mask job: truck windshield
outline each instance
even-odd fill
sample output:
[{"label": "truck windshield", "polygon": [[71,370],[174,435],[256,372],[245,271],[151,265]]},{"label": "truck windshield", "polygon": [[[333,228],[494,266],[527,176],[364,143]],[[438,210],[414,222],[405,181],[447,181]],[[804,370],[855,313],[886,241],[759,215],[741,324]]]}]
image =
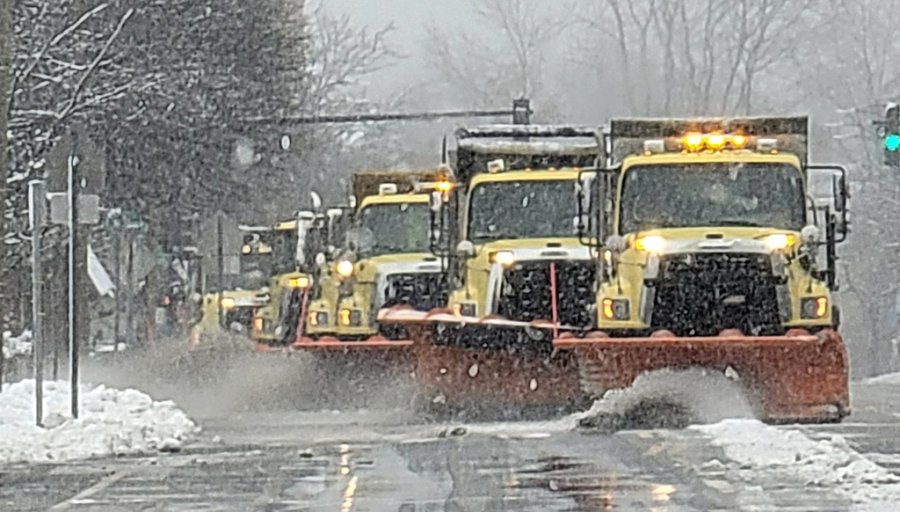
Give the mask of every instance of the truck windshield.
[{"label": "truck windshield", "polygon": [[272,271],[271,275],[279,275],[292,272],[296,269],[296,265],[298,237],[296,229],[276,230],[273,237],[272,266]]},{"label": "truck windshield", "polygon": [[493,240],[531,238],[572,237],[577,236],[574,221],[577,214],[577,208],[574,182],[569,180],[545,180],[539,181],[504,182],[486,183],[477,186],[471,191],[469,213],[469,238],[474,243],[482,243]]},{"label": "truck windshield", "polygon": [[622,234],[657,228],[689,227],[752,226],[779,228],[799,231],[805,223],[805,199],[801,174],[798,169],[787,164],[751,163],[703,163],[699,164],[643,165],[630,168],[625,173],[622,185],[619,228]]},{"label": "truck windshield", "polygon": [[430,252],[429,232],[430,226],[430,212],[428,203],[371,204],[360,211],[358,232],[360,256],[369,257],[393,253]]},{"label": "truck windshield", "polygon": [[264,286],[266,281],[272,274],[274,258],[271,252],[260,253],[255,250],[248,254],[242,254],[240,258],[240,274],[233,277],[231,283],[234,288],[247,289],[256,289]]}]

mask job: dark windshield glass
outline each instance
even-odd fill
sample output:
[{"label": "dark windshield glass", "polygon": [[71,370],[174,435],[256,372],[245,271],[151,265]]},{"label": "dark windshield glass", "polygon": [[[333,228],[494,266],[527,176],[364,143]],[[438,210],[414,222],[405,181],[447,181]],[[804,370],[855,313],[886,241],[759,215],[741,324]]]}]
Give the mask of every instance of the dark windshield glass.
[{"label": "dark windshield glass", "polygon": [[805,222],[804,198],[801,174],[796,168],[785,164],[729,163],[705,163],[688,165],[652,165],[632,167],[625,173],[622,189],[620,217],[620,230],[622,234],[657,228],[717,226],[757,226],[801,230]]},{"label": "dark windshield glass", "polygon": [[574,181],[566,180],[546,181],[500,182],[479,185],[473,189],[470,199],[469,230],[469,238],[475,243],[504,239],[563,237],[572,237],[576,235],[574,220],[577,215],[577,210]]},{"label": "dark windshield glass", "polygon": [[297,266],[296,262],[298,238],[296,227],[295,229],[277,230],[274,234],[272,258],[272,275],[278,275],[293,272]]},{"label": "dark windshield glass", "polygon": [[273,245],[274,235],[272,231],[256,231],[243,234],[243,243],[241,247],[240,266],[240,274],[244,276],[259,274],[266,276],[270,276],[273,265]]},{"label": "dark windshield glass", "polygon": [[427,203],[399,203],[397,204],[380,204],[367,206],[361,212],[359,218],[359,244],[361,257],[369,257],[392,253],[430,252],[429,234],[430,224],[430,211]]}]

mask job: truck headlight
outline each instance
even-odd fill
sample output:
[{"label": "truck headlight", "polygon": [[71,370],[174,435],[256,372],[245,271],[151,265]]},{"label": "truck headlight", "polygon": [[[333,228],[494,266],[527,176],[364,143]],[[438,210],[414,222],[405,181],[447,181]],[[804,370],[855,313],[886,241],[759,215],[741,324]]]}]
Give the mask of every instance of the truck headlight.
[{"label": "truck headlight", "polygon": [[770,252],[783,251],[795,245],[796,241],[796,237],[792,234],[776,233],[765,237],[763,241],[766,247]]},{"label": "truck headlight", "polygon": [[640,237],[635,240],[634,245],[635,249],[640,251],[658,254],[663,252],[667,245],[666,239],[661,236],[655,235],[650,235],[646,236]]},{"label": "truck headlight", "polygon": [[353,274],[354,266],[352,262],[348,260],[341,260],[336,266],[336,273],[343,278],[349,278]]},{"label": "truck headlight", "polygon": [[602,301],[602,310],[603,318],[607,320],[628,320],[630,317],[630,312],[629,301],[626,299],[618,299],[604,298]]},{"label": "truck headlight", "polygon": [[310,279],[306,276],[299,276],[301,277],[291,278],[288,282],[288,286],[295,289],[300,288],[305,288],[309,287]]},{"label": "truck headlight", "polygon": [[515,255],[513,251],[505,250],[501,250],[490,253],[489,260],[493,263],[499,264],[505,268],[509,267],[515,263]]},{"label": "truck headlight", "polygon": [[811,297],[801,299],[801,317],[805,319],[816,319],[826,317],[828,310],[828,297]]}]

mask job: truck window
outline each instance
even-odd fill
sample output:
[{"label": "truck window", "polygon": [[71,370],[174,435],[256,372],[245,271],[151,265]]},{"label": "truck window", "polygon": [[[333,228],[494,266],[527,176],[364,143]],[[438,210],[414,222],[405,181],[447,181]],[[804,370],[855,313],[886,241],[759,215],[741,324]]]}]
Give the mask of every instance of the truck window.
[{"label": "truck window", "polygon": [[785,164],[753,163],[699,163],[701,164],[642,165],[629,168],[624,174],[621,193],[619,231],[623,234],[658,228],[742,226],[760,226],[800,231],[805,223],[805,201],[802,176],[798,168]]},{"label": "truck window", "polygon": [[430,226],[430,210],[427,203],[401,203],[397,204],[376,204],[367,206],[361,211],[358,230],[360,254],[363,258],[393,253],[430,252],[429,230]]},{"label": "truck window", "polygon": [[529,238],[572,237],[577,236],[574,220],[577,215],[577,210],[574,180],[544,180],[537,181],[503,182],[487,183],[476,186],[471,193],[469,213],[469,238],[474,243],[482,243],[493,240]]}]

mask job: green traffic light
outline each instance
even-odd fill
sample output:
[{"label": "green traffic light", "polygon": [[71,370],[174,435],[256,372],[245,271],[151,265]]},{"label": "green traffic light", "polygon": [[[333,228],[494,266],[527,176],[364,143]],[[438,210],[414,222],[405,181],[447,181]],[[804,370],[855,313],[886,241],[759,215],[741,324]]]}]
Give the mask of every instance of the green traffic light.
[{"label": "green traffic light", "polygon": [[884,142],[885,149],[892,152],[898,151],[900,148],[900,134],[894,133],[890,133],[885,137]]}]

